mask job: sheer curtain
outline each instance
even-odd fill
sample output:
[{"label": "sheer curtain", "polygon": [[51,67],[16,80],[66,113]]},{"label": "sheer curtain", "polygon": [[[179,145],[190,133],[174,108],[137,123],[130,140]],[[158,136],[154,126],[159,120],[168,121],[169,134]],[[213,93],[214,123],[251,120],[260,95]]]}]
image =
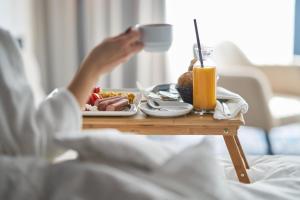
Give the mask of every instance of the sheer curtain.
[{"label": "sheer curtain", "polygon": [[292,61],[293,57],[295,0],[262,0],[249,0],[245,1],[237,0],[189,0],[185,1],[177,0],[166,0],[167,20],[174,25],[174,41],[169,53],[170,57],[170,66],[177,68],[177,71],[171,70],[172,80],[176,80],[178,76],[186,70],[193,55],[192,46],[196,41],[193,23],[193,19],[196,18],[198,22],[200,38],[201,42],[209,46],[213,46],[225,40],[232,41],[242,49],[252,62],[260,64],[286,64]]},{"label": "sheer curtain", "polygon": [[[34,49],[43,72],[44,83],[48,91],[54,88],[66,85],[71,79],[76,72],[81,61],[91,48],[100,42],[105,38],[119,33],[123,31],[129,26],[139,23],[160,23],[165,22],[165,0],[154,0],[150,1],[144,0],[70,0],[66,1],[56,0],[32,0],[33,13],[34,45]],[[116,68],[114,71],[101,78],[99,85],[103,87],[119,88],[122,87],[134,87],[137,80],[146,86],[167,81],[166,55],[143,52],[121,67]]]}]

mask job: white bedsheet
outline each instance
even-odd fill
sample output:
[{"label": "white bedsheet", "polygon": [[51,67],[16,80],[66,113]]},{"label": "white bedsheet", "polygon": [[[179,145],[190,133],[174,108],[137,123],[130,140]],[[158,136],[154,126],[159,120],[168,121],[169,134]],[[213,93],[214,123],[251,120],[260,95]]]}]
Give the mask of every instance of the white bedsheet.
[{"label": "white bedsheet", "polygon": [[[42,200],[53,199],[57,200],[78,199],[100,199],[145,200],[152,199],[165,200],[200,199],[210,200],[219,199],[230,199],[228,191],[225,190],[225,180],[216,178],[211,179],[212,175],[221,173],[215,159],[209,152],[211,146],[207,143],[201,143],[172,156],[164,164],[151,170],[140,167],[129,162],[119,160],[116,156],[110,160],[106,157],[101,161],[99,158],[96,163],[91,160],[85,160],[85,162],[75,161],[69,161],[55,164],[51,164],[42,160],[22,157],[15,158],[0,156],[0,199],[11,200],[28,199],[33,200],[44,199]],[[112,151],[119,147],[115,145],[114,149],[107,149],[104,151]],[[124,144],[121,148],[128,152],[124,146]]]},{"label": "white bedsheet", "polygon": [[239,184],[236,177],[235,172],[232,166],[230,159],[220,159],[222,164],[224,165],[225,173],[231,190],[234,195],[237,199],[253,199],[257,200],[264,199],[276,200],[291,199],[300,199],[300,156],[289,156],[281,155],[279,156],[248,156],[249,166],[250,164],[250,169],[248,172],[252,183],[248,185],[249,184]]},{"label": "white bedsheet", "polygon": [[[89,148],[90,144],[80,147],[85,154],[85,161],[74,160],[53,164],[41,159],[21,157],[10,157],[0,156],[0,199],[12,200],[16,199],[49,199],[62,200],[71,199],[128,199],[132,200],[155,199],[168,199],[172,200],[193,199],[211,200],[215,199],[246,200],[258,200],[262,199],[279,200],[287,199],[294,200],[300,199],[300,157],[294,156],[272,156],[248,157],[250,167],[249,174],[252,184],[242,184],[237,181],[230,159],[219,159],[219,164],[212,154],[212,147],[205,142],[194,145],[180,152],[170,152],[170,157],[159,166],[154,165],[148,169],[137,163],[129,162],[119,159],[118,155],[109,154],[112,158],[105,156],[94,161],[94,156],[89,157],[87,151],[98,151],[100,157],[101,151],[108,156],[107,151],[119,152],[121,156],[126,152],[132,152],[131,146],[135,146],[133,155],[138,156],[146,156],[150,152],[159,152],[155,150],[151,150],[150,145],[154,148],[158,145],[147,144],[150,150],[146,152],[140,151],[141,146],[119,138],[114,145],[114,137],[97,136],[93,138],[76,138],[85,143],[93,142],[95,146],[109,139],[111,144],[102,149]],[[135,139],[136,143],[139,143],[139,139]],[[75,144],[78,148],[78,140]],[[152,158],[148,157],[148,163]],[[133,158],[128,156],[129,160]]]}]

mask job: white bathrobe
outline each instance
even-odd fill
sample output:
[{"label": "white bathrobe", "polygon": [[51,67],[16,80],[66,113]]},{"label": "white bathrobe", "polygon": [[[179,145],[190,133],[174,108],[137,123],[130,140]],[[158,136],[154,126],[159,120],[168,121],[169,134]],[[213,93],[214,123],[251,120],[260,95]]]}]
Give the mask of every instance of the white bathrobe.
[{"label": "white bathrobe", "polygon": [[0,104],[0,154],[13,155],[32,155],[45,157],[55,153],[55,147],[52,142],[53,137],[57,132],[61,132],[65,130],[79,130],[81,127],[81,119],[80,108],[74,96],[66,89],[59,89],[57,93],[47,98],[40,104],[38,108],[35,107],[33,94],[24,73],[23,65],[19,51],[15,42],[10,34],[0,28],[0,95],[1,93]]}]

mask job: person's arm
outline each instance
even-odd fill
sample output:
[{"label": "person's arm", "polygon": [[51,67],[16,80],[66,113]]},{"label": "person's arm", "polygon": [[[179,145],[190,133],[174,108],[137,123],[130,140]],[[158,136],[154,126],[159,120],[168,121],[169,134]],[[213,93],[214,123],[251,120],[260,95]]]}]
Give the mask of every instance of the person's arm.
[{"label": "person's arm", "polygon": [[66,134],[69,132],[80,130],[82,117],[80,108],[78,104],[83,105],[85,102],[89,93],[100,75],[109,71],[119,64],[125,61],[142,48],[142,44],[138,41],[139,37],[139,33],[135,31],[131,31],[122,34],[116,37],[110,38],[94,48],[84,61],[78,73],[67,89],[61,88],[54,94],[48,96],[37,108],[34,103],[34,97],[25,75],[20,53],[12,36],[4,30],[0,29],[0,113],[0,125],[1,129],[0,134],[0,154],[13,155],[32,155],[45,157],[55,155],[58,151],[53,139],[56,134]]},{"label": "person's arm", "polygon": [[78,72],[68,87],[69,91],[74,95],[80,105],[84,105],[86,103],[88,96],[95,85],[99,79],[100,76],[110,71],[120,64],[127,61],[131,57],[138,52],[143,48],[143,44],[139,40],[140,36],[140,32],[136,30],[128,29],[129,30],[118,36],[106,39],[100,44],[93,49],[90,54],[86,57],[81,66]]}]

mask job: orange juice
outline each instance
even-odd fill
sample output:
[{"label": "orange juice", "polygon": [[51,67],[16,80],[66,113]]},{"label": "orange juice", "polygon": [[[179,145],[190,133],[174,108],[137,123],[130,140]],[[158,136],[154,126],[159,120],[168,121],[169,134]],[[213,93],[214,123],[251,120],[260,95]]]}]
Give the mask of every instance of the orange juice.
[{"label": "orange juice", "polygon": [[214,109],[216,105],[216,68],[214,67],[205,67],[195,66],[193,69],[193,105],[195,110],[204,112],[214,110]]}]

